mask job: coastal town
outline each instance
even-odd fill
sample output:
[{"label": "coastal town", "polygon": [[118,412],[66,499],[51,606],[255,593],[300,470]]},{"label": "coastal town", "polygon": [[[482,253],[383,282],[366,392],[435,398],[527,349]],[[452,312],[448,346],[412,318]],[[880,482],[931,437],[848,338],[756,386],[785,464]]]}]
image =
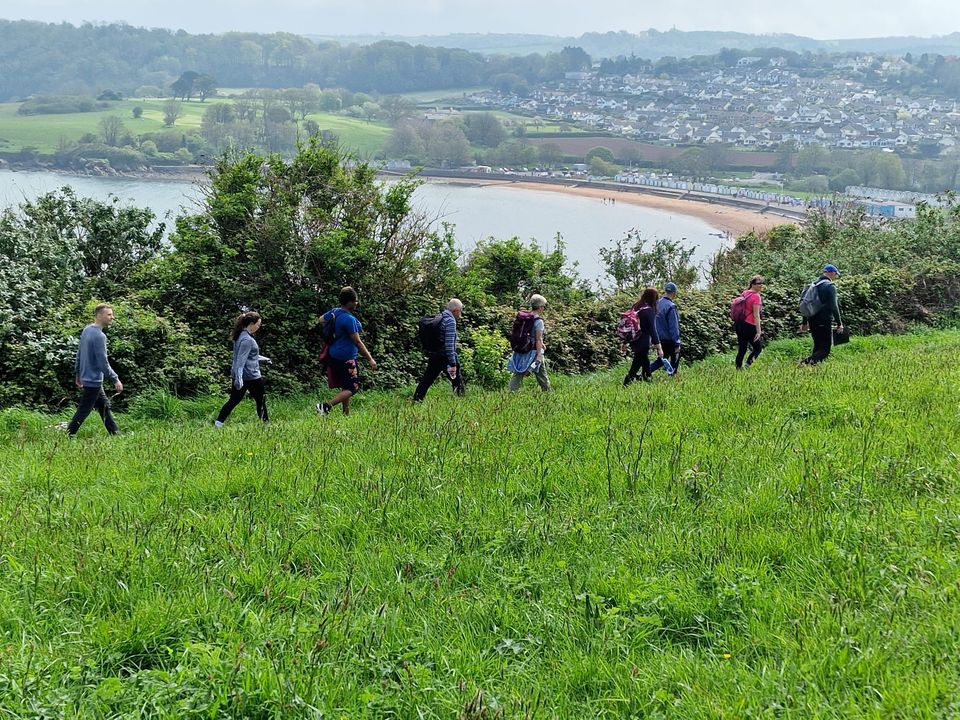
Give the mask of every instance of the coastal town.
[{"label": "coastal town", "polygon": [[684,73],[663,73],[655,63],[638,64],[631,73],[605,74],[599,62],[590,70],[566,73],[565,80],[532,88],[527,96],[490,90],[471,94],[469,100],[479,106],[506,110],[566,123],[573,127],[607,131],[626,138],[667,145],[686,144],[728,144],[739,148],[775,150],[784,143],[851,149],[912,149],[929,156],[952,152],[960,139],[960,104],[942,94],[918,92],[917,86],[898,90],[898,79],[914,67],[908,60],[863,54],[835,60],[828,68],[792,68],[783,54],[767,58],[745,54],[728,67],[710,66]]}]

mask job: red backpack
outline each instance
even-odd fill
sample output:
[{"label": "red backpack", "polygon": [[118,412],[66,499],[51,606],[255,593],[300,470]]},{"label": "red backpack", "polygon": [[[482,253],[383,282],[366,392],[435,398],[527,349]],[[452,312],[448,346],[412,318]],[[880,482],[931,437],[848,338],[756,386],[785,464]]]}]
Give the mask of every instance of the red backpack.
[{"label": "red backpack", "polygon": [[616,328],[616,333],[623,342],[630,343],[637,339],[640,333],[640,324],[637,311],[631,308],[622,313]]},{"label": "red backpack", "polygon": [[732,300],[730,306],[730,317],[733,322],[747,322],[748,314],[749,307],[747,301],[747,296],[743,295],[739,295]]}]

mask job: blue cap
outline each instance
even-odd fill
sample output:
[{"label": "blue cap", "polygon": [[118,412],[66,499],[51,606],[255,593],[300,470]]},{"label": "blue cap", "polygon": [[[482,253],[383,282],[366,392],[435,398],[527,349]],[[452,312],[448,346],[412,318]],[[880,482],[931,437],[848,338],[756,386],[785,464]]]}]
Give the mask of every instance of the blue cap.
[{"label": "blue cap", "polygon": [[678,289],[675,283],[671,281],[665,284],[664,291],[667,293],[675,293]]},{"label": "blue cap", "polygon": [[835,273],[840,277],[840,273],[836,266],[832,264],[828,264],[823,267],[823,272],[826,273],[830,272]]}]

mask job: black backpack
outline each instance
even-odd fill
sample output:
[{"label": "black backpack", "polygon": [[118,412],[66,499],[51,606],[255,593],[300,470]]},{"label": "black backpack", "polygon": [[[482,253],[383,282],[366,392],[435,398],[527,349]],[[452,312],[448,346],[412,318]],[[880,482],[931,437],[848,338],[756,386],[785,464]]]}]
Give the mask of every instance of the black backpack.
[{"label": "black backpack", "polygon": [[325,321],[321,327],[321,339],[322,341],[319,356],[321,363],[326,364],[329,360],[329,355],[330,347],[336,340],[336,322],[338,313],[340,308],[332,310],[332,317],[330,321]]},{"label": "black backpack", "polygon": [[429,353],[440,353],[444,351],[444,341],[442,323],[443,317],[442,313],[432,316],[423,316],[418,323],[418,334],[424,352]]}]

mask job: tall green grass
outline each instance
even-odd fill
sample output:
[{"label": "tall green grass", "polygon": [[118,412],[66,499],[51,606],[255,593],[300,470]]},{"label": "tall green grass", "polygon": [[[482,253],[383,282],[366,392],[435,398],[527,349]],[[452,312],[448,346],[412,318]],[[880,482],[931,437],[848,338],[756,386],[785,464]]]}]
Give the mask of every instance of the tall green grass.
[{"label": "tall green grass", "polygon": [[126,435],[109,439],[94,415],[72,442],[30,416],[5,412],[0,425],[0,717],[372,717],[423,718],[748,717],[952,717],[960,713],[960,332],[929,333],[905,337],[856,339],[819,368],[795,368],[805,343],[776,344],[751,369],[737,374],[726,357],[688,368],[676,379],[622,388],[615,373],[556,380],[555,392],[543,394],[529,381],[518,395],[472,392],[459,401],[438,383],[416,408],[401,394],[361,395],[350,417],[311,415],[310,399],[270,400],[273,422],[261,427],[246,402],[220,432],[209,426],[221,397],[184,409],[175,398],[158,398],[119,418]]}]

